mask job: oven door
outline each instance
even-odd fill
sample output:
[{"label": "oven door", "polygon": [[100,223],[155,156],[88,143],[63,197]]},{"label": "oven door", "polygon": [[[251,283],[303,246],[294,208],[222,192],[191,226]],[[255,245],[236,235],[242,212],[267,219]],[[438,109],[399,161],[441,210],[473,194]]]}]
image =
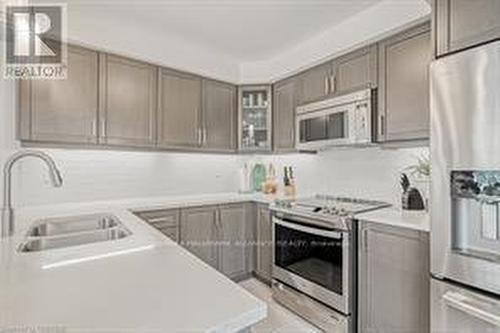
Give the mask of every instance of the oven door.
[{"label": "oven door", "polygon": [[300,291],[346,315],[351,314],[350,301],[350,263],[349,258],[350,246],[349,233],[344,231],[329,230],[321,227],[304,224],[288,219],[283,219],[273,216],[273,242],[274,246],[273,257],[273,278]]}]

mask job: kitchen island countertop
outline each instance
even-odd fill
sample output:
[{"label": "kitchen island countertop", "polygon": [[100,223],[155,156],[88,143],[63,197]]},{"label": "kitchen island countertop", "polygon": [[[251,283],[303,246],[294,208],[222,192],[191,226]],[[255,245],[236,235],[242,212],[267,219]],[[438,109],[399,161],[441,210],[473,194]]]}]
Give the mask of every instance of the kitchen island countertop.
[{"label": "kitchen island countertop", "polygon": [[[20,209],[16,212],[17,231],[13,237],[0,240],[0,329],[11,328],[60,328],[67,332],[236,332],[251,326],[266,317],[267,305],[249,293],[173,241],[164,236],[134,215],[130,210],[136,210],[247,201],[268,202],[266,198],[252,195],[226,194],[210,196],[164,198],[150,198],[96,203],[68,204]],[[132,232],[131,236],[119,240],[30,253],[19,253],[17,249],[23,240],[28,228],[36,219],[105,212],[114,215]]]}]

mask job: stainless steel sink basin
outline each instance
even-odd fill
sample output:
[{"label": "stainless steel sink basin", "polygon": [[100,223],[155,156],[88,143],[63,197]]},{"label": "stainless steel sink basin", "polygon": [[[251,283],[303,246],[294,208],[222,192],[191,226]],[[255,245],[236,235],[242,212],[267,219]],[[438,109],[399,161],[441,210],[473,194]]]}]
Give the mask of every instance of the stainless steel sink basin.
[{"label": "stainless steel sink basin", "polygon": [[49,237],[39,237],[29,238],[23,243],[21,245],[19,249],[20,252],[34,252],[52,249],[61,248],[107,241],[118,240],[128,236],[132,233],[122,226],[112,228],[61,235]]},{"label": "stainless steel sink basin", "polygon": [[91,215],[85,215],[70,217],[47,219],[36,222],[30,229],[27,235],[29,237],[52,236],[74,233],[89,231],[106,229],[115,227],[120,224],[119,220],[114,216],[109,214],[93,214]]}]

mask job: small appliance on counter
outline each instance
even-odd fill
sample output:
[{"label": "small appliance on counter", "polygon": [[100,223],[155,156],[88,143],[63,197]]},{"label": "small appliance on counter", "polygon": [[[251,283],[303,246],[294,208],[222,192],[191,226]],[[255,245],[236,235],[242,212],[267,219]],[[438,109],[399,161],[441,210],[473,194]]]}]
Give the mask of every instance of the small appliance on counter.
[{"label": "small appliance on counter", "polygon": [[402,198],[402,209],[407,210],[424,210],[425,206],[424,201],[421,194],[420,194],[419,190],[411,186],[410,182],[407,175],[404,172],[401,176],[401,180],[400,182],[403,189]]}]

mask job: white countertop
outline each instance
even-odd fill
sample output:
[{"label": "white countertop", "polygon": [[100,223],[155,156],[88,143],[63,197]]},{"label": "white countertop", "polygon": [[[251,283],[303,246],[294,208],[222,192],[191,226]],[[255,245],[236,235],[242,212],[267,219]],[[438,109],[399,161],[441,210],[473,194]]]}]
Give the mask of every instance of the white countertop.
[{"label": "white countertop", "polygon": [[384,224],[393,226],[406,228],[420,231],[429,232],[430,230],[430,221],[428,212],[424,211],[408,211],[393,207],[390,207],[356,215],[356,218],[362,222],[366,221]]},{"label": "white countertop", "polygon": [[[214,269],[133,215],[129,210],[155,209],[247,201],[268,202],[272,199],[256,195],[232,194],[159,198],[35,207],[19,210],[16,214],[17,231],[14,237],[0,241],[0,328],[11,327],[64,327],[68,333],[86,331],[137,332],[236,332],[252,325],[265,318],[267,309],[265,304]],[[112,213],[134,234],[120,240],[31,253],[20,253],[16,251],[30,224],[37,219],[60,216],[79,215],[89,213]]]}]

